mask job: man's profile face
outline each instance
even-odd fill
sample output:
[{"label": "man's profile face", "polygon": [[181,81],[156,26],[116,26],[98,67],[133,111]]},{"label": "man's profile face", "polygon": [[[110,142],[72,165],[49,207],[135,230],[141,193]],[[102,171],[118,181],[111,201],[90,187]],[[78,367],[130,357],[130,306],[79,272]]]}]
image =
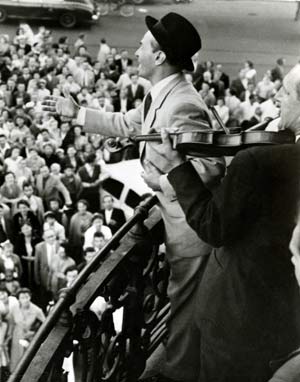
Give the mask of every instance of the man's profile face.
[{"label": "man's profile face", "polygon": [[282,128],[286,129],[290,129],[293,131],[300,128],[300,92],[297,92],[297,83],[300,90],[299,84],[300,82],[300,65],[298,64],[287,74],[283,80],[282,86],[276,95],[276,100],[280,105],[280,115],[281,119],[280,124]]},{"label": "man's profile face", "polygon": [[103,200],[103,205],[104,209],[109,209],[109,210],[113,208],[113,199],[110,197],[105,197]]},{"label": "man's profile face", "polygon": [[155,41],[150,31],[146,32],[146,33],[141,41],[140,46],[137,50],[135,54],[137,58],[139,66],[138,67],[139,75],[145,78],[150,80],[156,67],[155,62],[157,54],[157,52],[153,52],[153,46],[151,42]]}]

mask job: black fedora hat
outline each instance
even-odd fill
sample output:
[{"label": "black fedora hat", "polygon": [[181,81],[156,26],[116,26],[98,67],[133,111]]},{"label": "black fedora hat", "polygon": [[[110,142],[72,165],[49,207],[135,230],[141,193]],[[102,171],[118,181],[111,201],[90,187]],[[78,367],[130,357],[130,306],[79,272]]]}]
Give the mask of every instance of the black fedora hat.
[{"label": "black fedora hat", "polygon": [[146,16],[145,21],[149,30],[173,64],[180,65],[182,69],[185,69],[193,72],[194,68],[192,60],[192,56],[201,49],[201,39],[196,29],[186,18],[174,12],[170,12],[158,20],[150,16]]}]

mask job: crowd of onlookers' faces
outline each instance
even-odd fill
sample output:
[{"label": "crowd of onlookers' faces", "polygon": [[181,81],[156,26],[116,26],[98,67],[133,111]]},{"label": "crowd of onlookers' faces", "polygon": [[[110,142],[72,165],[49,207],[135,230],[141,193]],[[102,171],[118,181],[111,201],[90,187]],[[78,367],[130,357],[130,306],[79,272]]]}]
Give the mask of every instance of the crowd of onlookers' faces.
[{"label": "crowd of onlookers' faces", "polygon": [[[126,50],[119,51],[109,45],[102,38],[96,58],[88,52],[88,43],[84,34],[80,34],[73,45],[66,36],[54,41],[51,31],[41,26],[35,34],[28,24],[20,23],[15,36],[0,35],[0,274],[0,349],[3,349],[4,373],[9,373],[9,365],[13,370],[37,328],[37,322],[43,321],[49,302],[56,299],[61,288],[71,285],[80,270],[88,263],[125,221],[124,212],[114,209],[112,197],[108,196],[102,198],[100,190],[105,171],[105,164],[137,157],[137,150],[131,150],[121,154],[112,154],[106,150],[103,136],[84,133],[76,121],[55,117],[42,111],[42,102],[49,95],[57,96],[71,94],[79,105],[101,110],[125,113],[131,109],[139,107],[151,84],[139,76],[133,60]],[[273,96],[281,85],[284,71],[284,59],[278,59],[276,65],[267,72],[262,79],[258,79],[254,64],[248,60],[233,81],[223,70],[222,65],[209,61],[201,63],[196,55],[194,59],[195,69],[194,73],[185,73],[186,80],[193,84],[207,105],[215,107],[225,126],[246,129],[269,117],[275,117],[278,112]],[[219,123],[212,117],[214,129],[220,129]]]}]

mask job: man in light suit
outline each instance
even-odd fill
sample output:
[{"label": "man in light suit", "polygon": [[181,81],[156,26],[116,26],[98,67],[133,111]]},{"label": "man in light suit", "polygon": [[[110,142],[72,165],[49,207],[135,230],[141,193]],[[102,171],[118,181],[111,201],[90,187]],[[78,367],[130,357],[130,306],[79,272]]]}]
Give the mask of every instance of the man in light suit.
[{"label": "man in light suit", "polygon": [[[300,73],[299,63],[284,78],[282,87],[275,97],[281,106],[280,127],[290,131],[290,144],[273,145],[249,148],[238,153],[232,161],[221,184],[211,192],[196,173],[191,163],[180,157],[172,150],[171,143],[163,134],[163,143],[159,148],[169,172],[168,178],[176,192],[180,204],[189,223],[201,238],[215,247],[208,261],[198,292],[198,303],[195,307],[195,324],[199,330],[198,335],[201,340],[201,351],[199,359],[201,366],[199,381],[204,382],[263,382],[268,381],[274,370],[270,366],[277,366],[284,358],[288,359],[293,351],[300,348],[300,296],[298,283],[300,276],[299,268],[300,246],[299,225],[294,228],[299,206],[300,157]],[[279,370],[271,381],[299,381],[300,371],[294,368],[296,362],[286,364],[288,375],[283,376],[283,369]],[[157,170],[157,179],[152,178],[153,183],[158,182],[160,172]],[[294,272],[292,262],[296,267]],[[168,157],[170,161],[167,167]]]},{"label": "man in light suit", "polygon": [[[70,117],[77,117],[86,132],[97,133],[110,136],[127,136],[150,133],[154,131],[160,131],[161,127],[173,127],[179,130],[210,129],[211,123],[206,105],[192,85],[185,80],[182,70],[193,70],[192,56],[201,48],[201,40],[199,34],[189,21],[176,13],[169,13],[159,20],[146,16],[147,30],[136,53],[139,64],[139,75],[151,81],[152,87],[140,106],[126,113],[105,113],[90,109],[80,108],[70,99],[50,97],[44,104],[44,110]],[[188,226],[173,189],[167,179],[167,175],[162,173],[159,186],[156,190],[165,226],[165,239],[168,260],[171,268],[168,293],[171,303],[171,315],[169,323],[169,336],[166,351],[166,367],[163,375],[174,380],[185,381],[193,381],[199,367],[199,361],[194,357],[199,345],[190,343],[194,338],[190,324],[194,301],[195,291],[205,259],[211,251],[211,247],[199,239],[194,231]],[[223,172],[223,162],[212,159],[202,159],[192,161],[201,175],[211,172]],[[143,143],[140,146],[140,155],[142,163],[147,173],[149,162],[156,163],[157,157],[151,145]]]},{"label": "man in light suit", "polygon": [[41,306],[45,309],[48,303],[52,297],[50,289],[50,282],[49,278],[50,272],[50,267],[53,260],[53,257],[57,252],[59,245],[54,230],[50,229],[45,231],[43,236],[44,240],[36,245],[35,249],[34,270],[34,274],[35,282],[39,288],[39,298]]}]

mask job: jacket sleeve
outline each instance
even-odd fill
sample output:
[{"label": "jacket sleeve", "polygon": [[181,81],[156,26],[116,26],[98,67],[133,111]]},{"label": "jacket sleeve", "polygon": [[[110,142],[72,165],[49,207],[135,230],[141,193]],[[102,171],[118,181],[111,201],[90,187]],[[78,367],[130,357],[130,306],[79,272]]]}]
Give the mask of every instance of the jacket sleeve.
[{"label": "jacket sleeve", "polygon": [[246,218],[245,211],[257,211],[257,206],[255,207],[256,200],[254,197],[256,184],[255,177],[257,173],[256,163],[249,152],[245,151],[239,153],[234,159],[228,169],[228,172],[219,186],[212,191],[209,190],[199,176],[191,162],[186,162],[182,165],[174,169],[169,173],[168,178],[175,191],[179,202],[186,216],[188,223],[197,233],[200,238],[215,247],[219,247],[230,244],[241,234],[243,223]]},{"label": "jacket sleeve", "polygon": [[141,130],[142,104],[136,109],[133,109],[124,114],[119,112],[104,112],[94,109],[86,108],[85,121],[83,128],[84,131],[90,133],[96,133],[101,134],[106,136],[123,137],[140,134]]}]

